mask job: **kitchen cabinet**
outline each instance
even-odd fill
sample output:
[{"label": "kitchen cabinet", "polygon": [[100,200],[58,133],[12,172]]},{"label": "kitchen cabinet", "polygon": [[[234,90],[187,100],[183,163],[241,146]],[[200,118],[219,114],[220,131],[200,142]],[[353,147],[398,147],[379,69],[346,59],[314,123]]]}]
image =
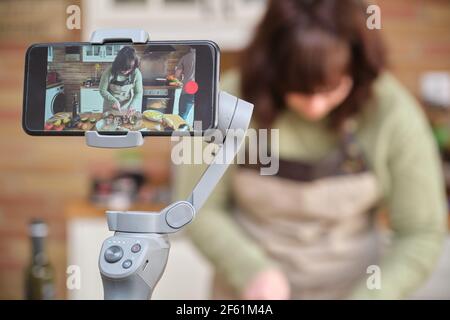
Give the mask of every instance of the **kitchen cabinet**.
[{"label": "kitchen cabinet", "polygon": [[115,58],[120,50],[124,45],[110,44],[112,45],[90,45],[82,47],[82,54],[83,62],[113,62]]},{"label": "kitchen cabinet", "polygon": [[99,113],[103,112],[103,97],[101,96],[99,88],[91,88],[81,87],[80,92],[80,113],[90,112],[95,113]]}]

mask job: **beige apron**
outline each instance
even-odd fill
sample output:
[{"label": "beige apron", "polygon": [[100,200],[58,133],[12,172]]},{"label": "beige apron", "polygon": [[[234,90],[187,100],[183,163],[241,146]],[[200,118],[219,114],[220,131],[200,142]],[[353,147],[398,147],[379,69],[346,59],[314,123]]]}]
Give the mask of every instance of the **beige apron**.
[{"label": "beige apron", "polygon": [[[108,89],[109,93],[114,96],[119,103],[120,103],[121,109],[128,109],[130,103],[134,96],[134,78],[130,75],[128,76],[123,76],[124,80],[120,81],[117,76],[111,78],[108,85]],[[103,107],[104,112],[112,110],[112,105],[109,101],[105,100]],[[139,106],[133,106],[136,107],[141,107]]]},{"label": "beige apron", "polygon": [[[277,176],[261,176],[255,166],[239,168],[233,178],[233,193],[236,210],[234,217],[239,224],[266,252],[280,267],[289,279],[293,299],[338,299],[347,297],[358,281],[365,275],[368,266],[376,263],[378,256],[378,235],[374,227],[374,211],[379,199],[379,194],[375,177],[357,146],[352,133],[345,134],[337,150],[328,157],[314,164],[280,160],[280,169]],[[223,280],[216,274],[213,284],[213,299],[231,299],[238,298]]]}]

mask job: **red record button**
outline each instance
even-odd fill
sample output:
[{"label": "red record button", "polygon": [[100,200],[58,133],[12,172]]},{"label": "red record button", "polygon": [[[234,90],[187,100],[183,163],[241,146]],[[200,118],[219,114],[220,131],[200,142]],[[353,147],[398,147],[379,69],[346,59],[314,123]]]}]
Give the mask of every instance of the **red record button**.
[{"label": "red record button", "polygon": [[198,90],[198,84],[194,81],[190,81],[186,83],[184,87],[184,91],[188,94],[195,94]]}]

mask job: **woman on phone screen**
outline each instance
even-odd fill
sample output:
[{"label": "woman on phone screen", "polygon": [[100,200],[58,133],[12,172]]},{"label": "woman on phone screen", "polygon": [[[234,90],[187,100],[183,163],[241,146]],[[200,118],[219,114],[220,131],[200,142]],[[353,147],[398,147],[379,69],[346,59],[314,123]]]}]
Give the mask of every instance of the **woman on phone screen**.
[{"label": "woman on phone screen", "polygon": [[128,113],[137,111],[141,112],[142,106],[143,87],[142,80],[142,75],[139,69],[139,61],[135,49],[129,46],[124,46],[118,53],[112,65],[105,70],[102,75],[100,81],[100,93],[104,99],[103,112],[115,110],[125,113]]}]

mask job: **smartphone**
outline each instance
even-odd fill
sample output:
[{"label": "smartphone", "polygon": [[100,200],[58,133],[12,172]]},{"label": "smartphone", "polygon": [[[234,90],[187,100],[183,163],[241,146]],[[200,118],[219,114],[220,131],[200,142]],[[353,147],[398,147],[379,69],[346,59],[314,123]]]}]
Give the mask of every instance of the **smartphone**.
[{"label": "smartphone", "polygon": [[141,131],[144,136],[161,136],[170,135],[175,131],[186,131],[193,134],[217,127],[217,109],[220,50],[213,41],[153,41],[141,44],[134,44],[121,42],[100,44],[80,43],[44,43],[31,45],[26,52],[23,112],[22,126],[29,135],[84,135],[84,131],[97,131],[103,134],[125,134],[129,131]]}]

